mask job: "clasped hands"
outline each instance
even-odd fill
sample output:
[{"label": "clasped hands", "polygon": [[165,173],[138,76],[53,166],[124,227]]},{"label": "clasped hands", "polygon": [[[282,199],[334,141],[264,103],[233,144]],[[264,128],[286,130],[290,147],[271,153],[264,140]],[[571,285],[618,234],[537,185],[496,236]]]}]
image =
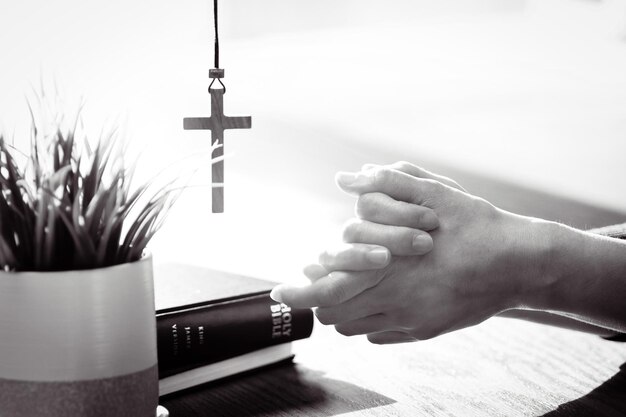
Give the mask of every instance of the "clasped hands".
[{"label": "clasped hands", "polygon": [[312,284],[302,287],[282,285],[275,288],[271,297],[294,307],[314,309],[319,322],[335,326],[339,333],[346,335],[366,334],[371,342],[380,344],[425,340],[450,331],[477,324],[502,311],[523,306],[527,300],[521,296],[532,293],[533,289],[523,278],[533,266],[515,260],[526,259],[532,249],[532,220],[499,209],[482,199],[471,195],[451,179],[434,174],[409,163],[401,162],[390,166],[367,165],[358,173],[338,173],[336,180],[342,190],[356,196],[356,217],[343,228],[343,245],[321,252],[319,263],[307,266],[304,272]]}]

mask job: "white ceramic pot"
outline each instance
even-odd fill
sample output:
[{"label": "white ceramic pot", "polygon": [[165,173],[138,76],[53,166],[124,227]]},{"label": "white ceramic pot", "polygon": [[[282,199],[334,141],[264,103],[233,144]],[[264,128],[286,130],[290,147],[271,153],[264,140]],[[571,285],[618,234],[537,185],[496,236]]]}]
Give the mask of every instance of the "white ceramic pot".
[{"label": "white ceramic pot", "polygon": [[91,417],[118,416],[154,417],[158,401],[158,383],[152,259],[147,257],[137,262],[93,270],[52,272],[0,272],[0,415],[13,417],[56,416]]}]

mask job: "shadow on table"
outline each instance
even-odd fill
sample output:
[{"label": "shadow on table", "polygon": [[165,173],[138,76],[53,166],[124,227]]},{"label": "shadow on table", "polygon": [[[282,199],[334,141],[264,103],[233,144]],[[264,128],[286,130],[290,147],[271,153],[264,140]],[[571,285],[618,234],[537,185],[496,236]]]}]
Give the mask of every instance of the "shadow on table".
[{"label": "shadow on table", "polygon": [[616,416],[626,416],[626,363],[620,367],[620,371],[601,385],[582,397],[572,401],[562,404],[555,410],[544,415],[544,417],[597,416],[609,417]]},{"label": "shadow on table", "polygon": [[210,383],[161,398],[160,403],[168,409],[171,417],[227,416],[248,417],[275,416],[286,416],[297,415],[299,411],[308,416],[330,416],[392,404],[394,400],[374,392],[346,382],[325,377],[323,373],[290,362],[244,375],[241,375],[214,383]]}]

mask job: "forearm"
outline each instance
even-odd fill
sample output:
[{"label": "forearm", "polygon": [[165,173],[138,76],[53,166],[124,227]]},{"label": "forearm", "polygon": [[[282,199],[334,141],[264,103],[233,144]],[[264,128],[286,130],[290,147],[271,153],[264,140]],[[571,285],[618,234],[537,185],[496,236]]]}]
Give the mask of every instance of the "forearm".
[{"label": "forearm", "polygon": [[626,241],[591,234],[554,223],[542,223],[539,227],[548,240],[548,244],[542,258],[543,277],[539,278],[543,288],[528,299],[525,306],[533,309],[557,312],[599,327],[610,329],[619,332],[626,332]]},{"label": "forearm", "polygon": [[505,311],[499,314],[498,317],[510,318],[528,321],[541,324],[558,327],[566,329],[578,331],[604,337],[611,337],[615,335],[615,331],[559,314],[545,311],[529,310],[514,310]]}]

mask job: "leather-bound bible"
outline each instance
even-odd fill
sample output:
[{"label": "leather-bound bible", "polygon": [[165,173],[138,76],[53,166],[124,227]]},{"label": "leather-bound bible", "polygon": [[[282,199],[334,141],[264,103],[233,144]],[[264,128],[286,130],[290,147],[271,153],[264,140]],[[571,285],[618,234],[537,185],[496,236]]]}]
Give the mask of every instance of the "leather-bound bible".
[{"label": "leather-bound bible", "polygon": [[160,396],[196,385],[292,358],[291,341],[310,337],[313,325],[313,313],[308,309],[294,309],[270,299],[269,294],[276,283],[260,279],[183,264],[166,264],[155,267],[155,293],[157,321],[157,337]]}]

